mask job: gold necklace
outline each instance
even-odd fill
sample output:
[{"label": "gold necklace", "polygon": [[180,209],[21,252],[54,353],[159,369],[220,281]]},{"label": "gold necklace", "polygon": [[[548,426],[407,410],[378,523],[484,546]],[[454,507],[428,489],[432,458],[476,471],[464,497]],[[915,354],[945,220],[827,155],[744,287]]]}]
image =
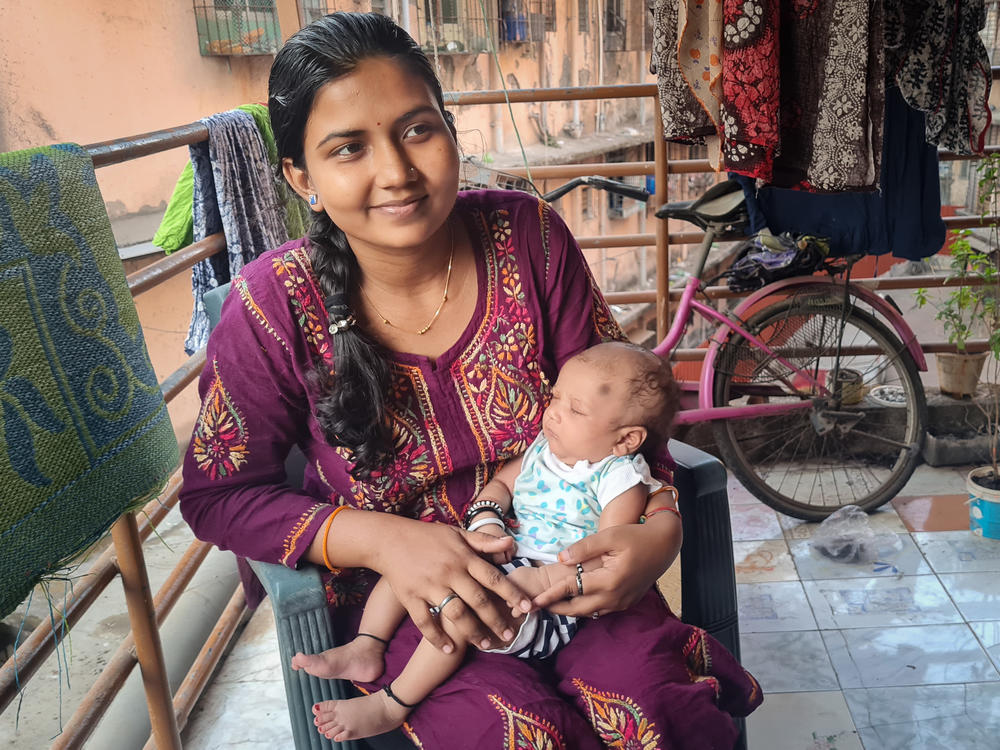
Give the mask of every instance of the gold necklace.
[{"label": "gold necklace", "polygon": [[[439,316],[444,305],[448,299],[448,292],[452,271],[455,247],[453,227],[449,223],[449,227],[451,238],[451,249],[446,274],[446,281],[441,301],[430,320],[425,326],[414,332],[417,335],[422,335],[426,333],[436,321]],[[365,290],[363,286],[360,287],[361,292],[374,312],[378,315],[383,324],[403,330],[408,330],[394,324],[379,311],[370,297]]]}]

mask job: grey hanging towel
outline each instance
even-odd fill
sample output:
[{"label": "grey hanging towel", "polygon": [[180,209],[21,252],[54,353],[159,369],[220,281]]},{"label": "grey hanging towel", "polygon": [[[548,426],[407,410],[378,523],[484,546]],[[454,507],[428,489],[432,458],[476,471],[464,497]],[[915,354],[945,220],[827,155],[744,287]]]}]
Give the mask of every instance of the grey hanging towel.
[{"label": "grey hanging towel", "polygon": [[193,217],[195,242],[222,230],[225,236],[227,251],[200,262],[192,268],[193,313],[184,350],[190,355],[205,345],[208,337],[208,321],[203,302],[204,292],[229,281],[238,274],[244,265],[266,251],[277,247],[287,240],[283,219],[283,209],[276,192],[265,146],[252,116],[244,111],[235,110],[210,116],[202,120],[209,130],[209,140],[189,146],[194,173]]}]

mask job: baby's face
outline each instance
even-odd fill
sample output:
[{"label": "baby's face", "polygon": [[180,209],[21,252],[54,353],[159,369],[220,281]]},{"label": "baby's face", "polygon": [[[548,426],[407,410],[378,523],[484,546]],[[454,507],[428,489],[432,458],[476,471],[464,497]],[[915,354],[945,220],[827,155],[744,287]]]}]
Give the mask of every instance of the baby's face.
[{"label": "baby's face", "polygon": [[571,358],[563,367],[553,388],[552,399],[543,417],[543,431],[555,456],[568,465],[572,465],[581,460],[596,462],[612,454],[623,426],[628,424],[628,394],[622,377],[611,377],[601,372],[598,363],[582,361],[578,358]]}]

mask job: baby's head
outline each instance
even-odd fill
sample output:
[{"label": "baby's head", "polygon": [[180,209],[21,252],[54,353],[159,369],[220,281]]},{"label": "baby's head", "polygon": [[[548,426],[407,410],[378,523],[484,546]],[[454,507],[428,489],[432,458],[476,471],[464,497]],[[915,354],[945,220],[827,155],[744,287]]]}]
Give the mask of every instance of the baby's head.
[{"label": "baby's head", "polygon": [[678,408],[678,391],[667,363],[647,349],[630,343],[610,342],[594,346],[573,357],[565,363],[553,388],[551,402],[543,418],[543,429],[553,454],[565,463],[572,465],[581,460],[596,462],[612,454],[620,456],[634,453],[644,446],[656,447],[667,439],[671,422]]}]

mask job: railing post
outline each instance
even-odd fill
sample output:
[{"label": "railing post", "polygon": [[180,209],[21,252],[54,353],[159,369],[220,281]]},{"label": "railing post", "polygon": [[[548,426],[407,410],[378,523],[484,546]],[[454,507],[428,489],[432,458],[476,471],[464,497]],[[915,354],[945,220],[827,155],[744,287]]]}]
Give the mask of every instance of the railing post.
[{"label": "railing post", "polygon": [[156,623],[153,599],[143,558],[141,543],[134,513],[124,513],[112,527],[111,532],[119,563],[131,628],[134,638],[137,658],[141,672],[153,734],[158,750],[181,750],[181,743],[158,630]]},{"label": "railing post", "polygon": [[[668,221],[664,219],[657,219],[655,232],[657,265],[656,269],[657,287],[656,311],[657,341],[662,340],[668,332],[670,321],[670,303],[669,294],[670,272],[669,247],[669,230]],[[654,208],[657,209],[667,202],[668,188],[668,161],[658,94],[653,97],[655,129],[654,145],[655,179]]]}]

